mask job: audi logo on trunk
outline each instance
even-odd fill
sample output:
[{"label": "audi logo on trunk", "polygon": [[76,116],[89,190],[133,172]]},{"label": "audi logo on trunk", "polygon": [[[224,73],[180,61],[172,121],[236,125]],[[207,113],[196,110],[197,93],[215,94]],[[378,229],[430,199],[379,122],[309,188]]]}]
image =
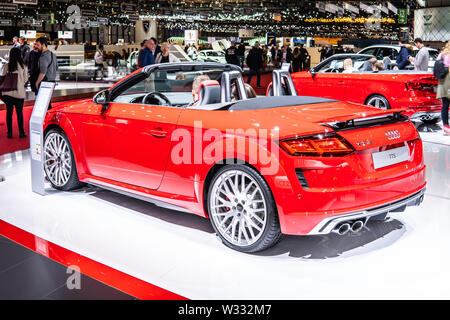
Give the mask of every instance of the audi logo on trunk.
[{"label": "audi logo on trunk", "polygon": [[385,132],[385,134],[388,140],[390,140],[399,139],[401,136],[400,132],[397,130],[389,130]]}]

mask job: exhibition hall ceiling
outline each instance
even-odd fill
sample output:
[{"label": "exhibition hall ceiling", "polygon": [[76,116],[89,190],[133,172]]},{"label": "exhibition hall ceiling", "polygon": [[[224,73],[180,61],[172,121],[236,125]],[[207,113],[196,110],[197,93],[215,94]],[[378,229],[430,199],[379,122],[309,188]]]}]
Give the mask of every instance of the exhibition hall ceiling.
[{"label": "exhibition hall ceiling", "polygon": [[318,36],[345,37],[396,37],[400,27],[411,27],[413,20],[413,11],[421,6],[422,0],[356,1],[265,0],[254,1],[250,0],[241,1],[237,0],[219,1],[193,0],[167,0],[163,1],[141,0],[126,0],[122,1],[106,0],[92,1],[48,0],[38,0],[36,5],[19,5],[17,13],[1,12],[2,18],[10,19],[19,25],[23,19],[36,19],[37,14],[51,14],[51,23],[65,23],[69,17],[68,7],[75,5],[81,9],[81,16],[90,21],[99,18],[108,18],[108,24],[133,25],[137,19],[148,18],[158,19],[165,28],[180,30],[188,29],[207,30],[208,32],[235,33],[240,29],[250,29],[261,35],[270,32],[277,34],[314,34]]}]

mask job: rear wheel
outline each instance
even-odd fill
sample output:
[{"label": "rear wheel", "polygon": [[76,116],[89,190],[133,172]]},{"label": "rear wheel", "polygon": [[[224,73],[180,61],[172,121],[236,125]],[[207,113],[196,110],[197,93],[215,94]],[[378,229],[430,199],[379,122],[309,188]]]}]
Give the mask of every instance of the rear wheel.
[{"label": "rear wheel", "polygon": [[213,227],[224,244],[233,249],[243,252],[254,252],[266,249],[277,243],[281,238],[281,233],[274,200],[269,187],[266,182],[257,171],[249,167],[242,165],[226,165],[217,172],[212,181],[209,188],[207,207]]},{"label": "rear wheel", "polygon": [[388,101],[385,97],[381,95],[376,94],[371,96],[367,99],[365,104],[369,106],[375,107],[381,109],[391,109],[390,105]]},{"label": "rear wheel", "polygon": [[70,143],[67,137],[63,131],[59,129],[51,129],[46,135],[44,141],[44,168],[45,174],[52,187],[59,190],[69,191],[80,187],[83,185],[78,179],[75,161]]}]

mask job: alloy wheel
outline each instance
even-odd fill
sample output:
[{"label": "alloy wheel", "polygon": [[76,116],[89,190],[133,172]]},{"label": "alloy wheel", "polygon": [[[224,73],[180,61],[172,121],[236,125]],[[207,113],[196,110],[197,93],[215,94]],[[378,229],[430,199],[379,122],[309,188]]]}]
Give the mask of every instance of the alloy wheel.
[{"label": "alloy wheel", "polygon": [[52,184],[59,187],[64,186],[68,182],[71,175],[72,165],[71,151],[68,144],[62,135],[53,131],[46,139],[44,145],[44,169],[47,177]]},{"label": "alloy wheel", "polygon": [[256,180],[248,174],[240,170],[230,170],[222,173],[216,180],[211,190],[209,203],[210,209],[210,214],[218,231],[227,241],[236,246],[243,247],[250,246],[260,239],[266,226],[267,218],[267,211],[266,200],[262,190]]},{"label": "alloy wheel", "polygon": [[384,98],[380,96],[373,96],[368,100],[367,105],[381,109],[389,109],[389,107]]}]

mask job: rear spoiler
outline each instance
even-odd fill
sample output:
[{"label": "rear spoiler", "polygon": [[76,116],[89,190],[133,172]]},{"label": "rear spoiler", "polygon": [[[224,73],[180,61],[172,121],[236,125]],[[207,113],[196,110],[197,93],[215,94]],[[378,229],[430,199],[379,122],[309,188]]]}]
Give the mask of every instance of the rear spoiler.
[{"label": "rear spoiler", "polygon": [[337,121],[325,123],[321,123],[321,125],[331,128],[335,131],[341,131],[350,130],[380,126],[382,125],[406,122],[410,121],[408,117],[404,115],[399,112],[393,112],[395,113],[385,115],[362,118],[353,119],[344,121]]}]

